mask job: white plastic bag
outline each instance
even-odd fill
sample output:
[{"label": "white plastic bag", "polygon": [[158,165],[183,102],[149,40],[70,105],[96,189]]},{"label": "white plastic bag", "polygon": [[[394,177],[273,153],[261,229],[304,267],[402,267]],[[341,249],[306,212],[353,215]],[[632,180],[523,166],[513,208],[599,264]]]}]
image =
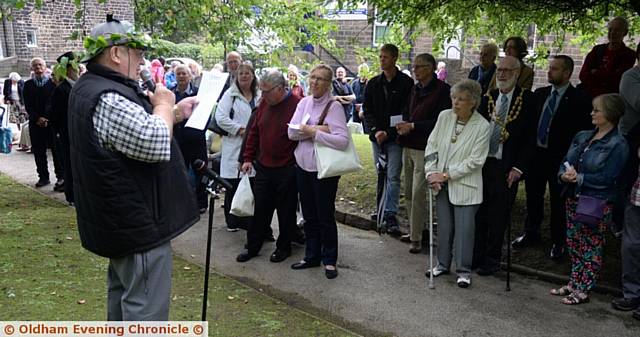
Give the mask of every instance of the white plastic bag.
[{"label": "white plastic bag", "polygon": [[231,206],[230,213],[239,217],[246,217],[254,215],[254,198],[249,179],[249,175],[245,174],[241,179],[239,183],[232,201]]}]

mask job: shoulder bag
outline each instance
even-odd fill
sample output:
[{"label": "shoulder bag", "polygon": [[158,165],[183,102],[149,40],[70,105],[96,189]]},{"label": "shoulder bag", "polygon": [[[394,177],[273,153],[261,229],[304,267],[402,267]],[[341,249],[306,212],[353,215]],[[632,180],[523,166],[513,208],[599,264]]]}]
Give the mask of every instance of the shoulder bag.
[{"label": "shoulder bag", "polygon": [[[314,146],[317,170],[318,174],[317,175],[318,179],[333,177],[361,170],[362,166],[353,141],[349,131],[349,142],[348,147],[344,150],[339,150],[323,144],[314,141]],[[335,101],[331,100],[325,107],[319,119],[318,125],[323,125],[330,106]]]}]

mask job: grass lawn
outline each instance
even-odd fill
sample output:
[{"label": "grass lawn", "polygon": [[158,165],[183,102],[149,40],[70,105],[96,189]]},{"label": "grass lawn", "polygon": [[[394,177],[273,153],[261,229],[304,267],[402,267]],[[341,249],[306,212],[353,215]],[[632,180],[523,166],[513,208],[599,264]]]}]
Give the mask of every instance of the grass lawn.
[{"label": "grass lawn", "polygon": [[[0,175],[0,261],[0,320],[106,320],[106,273],[108,261],[83,249],[80,245],[73,209],[20,185],[4,175]],[[356,336],[327,322],[309,315],[237,282],[214,273],[210,278],[208,319],[209,336]],[[171,315],[171,320],[200,320],[203,268],[175,257],[174,261]]]}]

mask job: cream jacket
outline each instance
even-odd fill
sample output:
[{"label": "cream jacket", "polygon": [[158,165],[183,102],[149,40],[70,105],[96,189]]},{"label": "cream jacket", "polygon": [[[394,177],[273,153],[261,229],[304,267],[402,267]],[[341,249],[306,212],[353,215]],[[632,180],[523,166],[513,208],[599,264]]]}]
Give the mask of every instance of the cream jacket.
[{"label": "cream jacket", "polygon": [[431,173],[440,172],[447,172],[449,176],[448,185],[449,200],[454,205],[476,205],[482,203],[483,197],[482,168],[488,155],[490,136],[490,125],[476,110],[473,114],[459,135],[455,144],[450,141],[454,133],[457,118],[453,110],[448,109],[441,112],[434,128],[428,139],[425,151],[425,172],[427,176]]}]

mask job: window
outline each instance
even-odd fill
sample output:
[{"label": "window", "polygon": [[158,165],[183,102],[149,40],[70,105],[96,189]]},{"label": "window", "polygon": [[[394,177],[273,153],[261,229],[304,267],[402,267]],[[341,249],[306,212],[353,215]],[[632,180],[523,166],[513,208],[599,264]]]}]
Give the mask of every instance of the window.
[{"label": "window", "polygon": [[26,43],[27,47],[37,47],[37,39],[36,30],[34,29],[30,30],[26,30]]},{"label": "window", "polygon": [[525,39],[527,43],[527,48],[529,52],[529,55],[532,55],[535,51],[537,36],[537,26],[534,24],[530,24],[527,28],[527,38]]},{"label": "window", "polygon": [[375,17],[373,29],[373,46],[376,47],[383,44],[387,35],[389,32],[389,28],[390,28],[387,24],[387,22],[382,22],[378,21],[378,15],[377,8],[374,13]]}]

